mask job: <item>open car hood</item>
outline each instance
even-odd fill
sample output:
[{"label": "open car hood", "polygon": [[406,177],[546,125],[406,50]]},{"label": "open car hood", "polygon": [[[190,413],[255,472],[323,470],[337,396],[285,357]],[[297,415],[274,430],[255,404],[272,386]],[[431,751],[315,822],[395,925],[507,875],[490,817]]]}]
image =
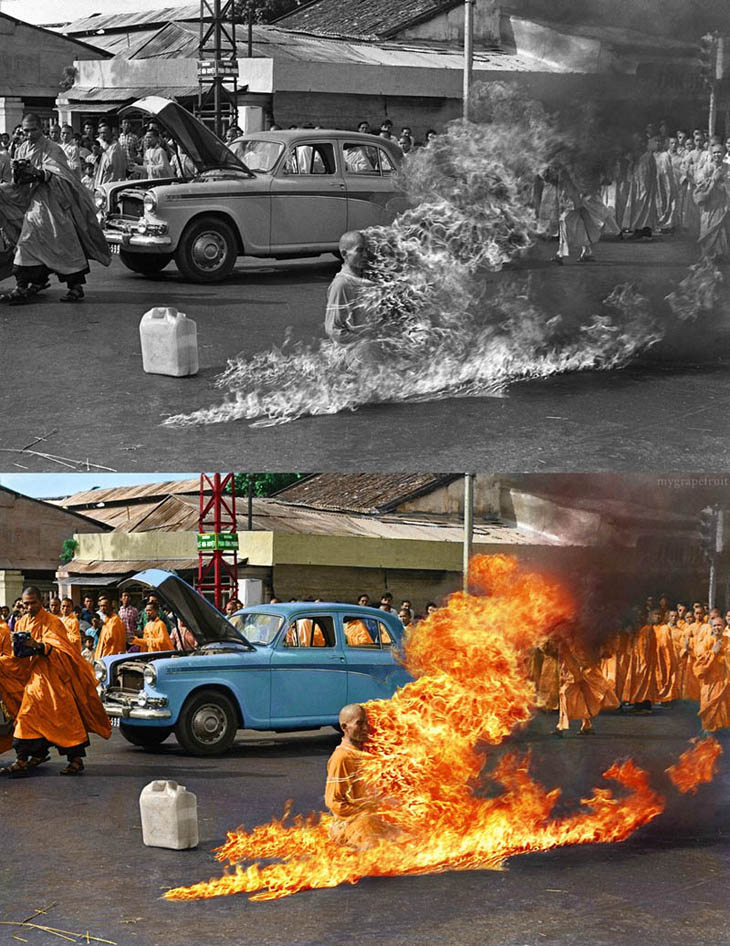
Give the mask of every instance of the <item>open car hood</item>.
[{"label": "open car hood", "polygon": [[159,96],[147,96],[121,109],[119,115],[131,112],[140,111],[156,119],[174,139],[185,153],[194,163],[199,174],[206,170],[227,169],[245,172],[250,176],[254,176],[241,160],[233,154],[227,146],[217,138],[212,131],[179,104],[169,99]]},{"label": "open car hood", "polygon": [[148,569],[120,582],[120,588],[129,584],[141,585],[155,592],[161,600],[177,614],[192,631],[199,645],[225,641],[235,641],[246,645],[253,650],[253,645],[206,599],[176,574],[159,569]]}]

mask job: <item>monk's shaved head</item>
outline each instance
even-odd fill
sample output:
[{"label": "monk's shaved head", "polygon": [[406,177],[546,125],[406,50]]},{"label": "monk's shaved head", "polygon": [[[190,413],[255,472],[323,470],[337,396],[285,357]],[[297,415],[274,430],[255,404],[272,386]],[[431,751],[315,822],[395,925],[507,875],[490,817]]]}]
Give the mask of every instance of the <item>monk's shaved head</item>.
[{"label": "monk's shaved head", "polygon": [[348,251],[358,246],[366,244],[365,238],[362,232],[357,230],[351,230],[353,231],[348,231],[341,236],[339,243],[339,252],[344,255]]},{"label": "monk's shaved head", "polygon": [[41,592],[37,586],[30,585],[25,587],[22,594],[24,596],[22,597],[31,596],[41,601]]},{"label": "monk's shaved head", "polygon": [[361,704],[357,703],[345,705],[340,711],[339,716],[339,723],[341,727],[343,724],[348,723],[363,716],[367,716],[365,709]]}]

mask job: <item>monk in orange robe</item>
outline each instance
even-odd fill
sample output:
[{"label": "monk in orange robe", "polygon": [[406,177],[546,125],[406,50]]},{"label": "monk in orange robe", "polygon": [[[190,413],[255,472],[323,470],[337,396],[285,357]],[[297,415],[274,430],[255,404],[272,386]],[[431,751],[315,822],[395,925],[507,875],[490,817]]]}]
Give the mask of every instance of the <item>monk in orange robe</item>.
[{"label": "monk in orange robe", "polygon": [[351,704],[340,710],[339,723],[343,733],[342,741],[332,754],[328,762],[325,792],[325,803],[333,816],[329,831],[331,838],[359,850],[365,850],[381,842],[395,837],[398,830],[384,818],[382,812],[388,807],[372,793],[360,774],[361,760],[364,754],[363,749],[369,734],[368,720],[364,707],[359,704]]},{"label": "monk in orange robe", "polygon": [[703,652],[695,657],[695,672],[700,682],[700,703],[699,714],[704,732],[713,732],[721,728],[730,727],[730,640],[724,636],[724,622],[720,616],[712,617],[711,630],[711,637],[706,639]]},{"label": "monk in orange robe", "polygon": [[74,608],[73,601],[67,597],[62,599],[60,606],[60,617],[66,629],[69,640],[72,644],[78,647],[80,653],[82,649],[82,642],[79,622],[74,612]]},{"label": "monk in orange robe", "polygon": [[700,685],[694,671],[695,654],[702,651],[699,641],[695,639],[695,631],[698,627],[692,612],[688,612],[684,628],[684,635],[682,647],[679,657],[681,666],[682,684],[682,699],[687,700],[700,701]]},{"label": "monk in orange robe", "polygon": [[[39,765],[48,760],[48,748],[53,744],[68,758],[68,765],[60,774],[78,776],[84,769],[83,759],[90,731],[109,739],[111,732],[110,722],[97,693],[94,675],[90,665],[70,642],[62,621],[43,608],[39,589],[30,585],[23,593],[24,614],[16,624],[15,631],[31,634],[26,647],[35,653],[26,657],[0,657],[0,697],[15,721],[12,742],[17,757],[14,763],[0,770],[0,774],[14,778],[26,776]],[[9,747],[6,740],[0,747],[3,752]]]},{"label": "monk in orange robe", "polygon": [[634,711],[641,713],[651,713],[651,703],[657,699],[656,674],[656,640],[653,626],[649,623],[645,623],[636,632],[634,637],[628,675],[625,686],[625,700],[634,704]]},{"label": "monk in orange robe", "polygon": [[560,675],[559,670],[557,641],[547,641],[539,647],[542,657],[539,676],[536,685],[536,702],[539,709],[546,711],[553,711],[559,708]]},{"label": "monk in orange robe", "polygon": [[0,618],[0,656],[12,656],[12,650],[11,633],[9,625]]},{"label": "monk in orange robe", "polygon": [[358,619],[353,619],[344,622],[345,641],[348,646],[366,646],[373,647],[375,644],[366,626],[362,620]]},{"label": "monk in orange robe", "polygon": [[630,663],[632,647],[632,629],[630,623],[615,634],[605,642],[601,650],[601,657],[600,670],[613,689],[619,702],[623,702],[625,685]]},{"label": "monk in orange robe", "polygon": [[[649,618],[654,630],[657,656],[655,672],[656,676],[657,702],[670,702],[681,697],[681,677],[678,671],[678,659],[670,626],[662,617],[659,610],[655,610]],[[667,620],[672,613],[676,621],[676,611],[667,612]]]},{"label": "monk in orange robe", "polygon": [[160,619],[158,607],[155,603],[151,602],[145,607],[146,620],[142,638],[134,637],[131,643],[140,647],[142,652],[158,652],[171,651],[175,649],[164,622]]},{"label": "monk in orange robe", "polygon": [[556,733],[562,736],[562,731],[569,730],[571,719],[581,719],[580,734],[588,734],[593,732],[592,720],[600,711],[618,708],[619,702],[613,690],[586,647],[576,642],[561,641],[558,649],[560,672],[559,718]]},{"label": "monk in orange robe", "polygon": [[126,629],[120,617],[114,612],[111,601],[107,596],[103,596],[98,599],[98,606],[104,617],[104,622],[99,634],[95,651],[95,660],[99,660],[103,657],[126,652]]}]

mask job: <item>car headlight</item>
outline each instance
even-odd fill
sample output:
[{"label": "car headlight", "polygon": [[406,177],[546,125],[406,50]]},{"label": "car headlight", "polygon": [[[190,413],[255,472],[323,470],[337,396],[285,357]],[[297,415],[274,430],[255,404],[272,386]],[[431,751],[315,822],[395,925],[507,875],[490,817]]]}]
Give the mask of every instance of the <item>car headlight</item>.
[{"label": "car headlight", "polygon": [[106,677],[106,666],[102,661],[94,661],[93,667],[95,679],[99,682],[103,681]]},{"label": "car headlight", "polygon": [[97,209],[103,209],[106,203],[106,196],[104,191],[99,189],[94,190],[94,202]]},{"label": "car headlight", "polygon": [[143,203],[144,211],[148,213],[153,213],[157,208],[157,198],[154,192],[149,191],[144,194]]},{"label": "car headlight", "polygon": [[148,685],[152,686],[156,683],[157,679],[157,673],[156,669],[153,664],[149,664],[145,667],[143,675],[144,683]]}]

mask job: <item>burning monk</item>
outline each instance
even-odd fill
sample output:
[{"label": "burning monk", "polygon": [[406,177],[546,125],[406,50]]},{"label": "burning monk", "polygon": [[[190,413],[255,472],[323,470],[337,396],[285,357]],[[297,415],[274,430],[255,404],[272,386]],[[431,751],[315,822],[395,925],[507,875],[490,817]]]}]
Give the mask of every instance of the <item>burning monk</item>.
[{"label": "burning monk", "polygon": [[714,617],[711,622],[711,637],[705,639],[705,651],[695,658],[694,670],[700,683],[700,705],[699,714],[704,732],[711,732],[730,726],[730,639],[723,636],[724,626],[722,618]]},{"label": "burning monk", "polygon": [[96,210],[90,193],[70,169],[61,146],[44,137],[37,114],[29,114],[24,117],[22,126],[25,139],[15,155],[15,185],[5,185],[13,188],[13,194],[0,196],[0,227],[11,209],[16,216],[17,200],[21,200],[24,214],[15,252],[13,270],[17,285],[13,291],[0,295],[0,300],[13,305],[23,304],[47,286],[47,279],[53,272],[69,287],[62,301],[75,302],[84,297],[83,286],[90,258],[109,266],[110,258],[107,244],[96,217]]},{"label": "burning monk", "polygon": [[592,720],[600,711],[618,708],[619,702],[611,686],[585,648],[577,643],[562,640],[559,646],[560,688],[559,717],[556,734],[561,735],[564,730],[569,730],[571,719],[581,719],[580,735],[593,734]]},{"label": "burning monk", "polygon": [[325,317],[325,331],[331,340],[343,346],[348,346],[361,340],[371,328],[367,311],[360,298],[363,290],[369,283],[362,275],[365,263],[367,247],[365,238],[361,231],[352,230],[344,233],[339,242],[339,249],[344,265],[329,285]]},{"label": "burning monk", "polygon": [[[31,638],[23,645],[27,656],[0,657],[0,697],[15,722],[12,742],[17,758],[12,764],[0,769],[0,773],[12,778],[25,777],[37,766],[48,760],[48,749],[53,744],[69,761],[61,775],[79,775],[84,769],[83,759],[90,731],[108,739],[112,733],[110,723],[96,691],[96,681],[90,665],[70,642],[61,619],[43,609],[39,590],[31,585],[24,590],[22,598],[25,614],[16,624],[15,632],[28,632]],[[0,751],[5,751],[11,746],[9,739],[0,742]]]},{"label": "burning monk", "polygon": [[394,838],[397,830],[378,813],[387,806],[370,792],[360,773],[360,761],[363,755],[362,748],[369,735],[368,717],[362,704],[349,704],[340,710],[339,723],[343,733],[342,741],[328,760],[325,794],[325,803],[333,816],[330,832],[332,839],[359,850],[365,850],[383,841]]}]

